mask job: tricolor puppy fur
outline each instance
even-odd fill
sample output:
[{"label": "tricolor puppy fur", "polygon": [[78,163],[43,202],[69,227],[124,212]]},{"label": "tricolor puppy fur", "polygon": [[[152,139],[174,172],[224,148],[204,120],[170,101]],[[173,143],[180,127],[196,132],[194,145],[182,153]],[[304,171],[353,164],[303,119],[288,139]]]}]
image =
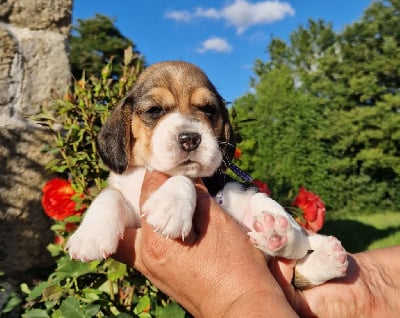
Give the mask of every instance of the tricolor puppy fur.
[{"label": "tricolor puppy fur", "polygon": [[[197,66],[181,61],[155,63],[143,72],[127,96],[116,108],[99,133],[97,143],[101,158],[110,169],[109,186],[97,196],[87,211],[79,228],[69,239],[67,247],[72,258],[87,261],[106,258],[114,253],[126,227],[140,227],[140,215],[145,216],[147,221],[156,231],[169,238],[185,238],[191,230],[196,200],[196,193],[192,179],[202,177],[211,195],[218,195],[225,210],[242,225],[254,245],[268,255],[298,260],[296,268],[296,285],[305,288],[320,284],[328,280],[345,275],[347,267],[346,253],[337,238],[320,235],[308,235],[278,203],[266,195],[253,189],[244,189],[241,184],[234,182],[224,174],[227,164],[232,158],[235,146],[234,138],[225,102],[205,74]],[[172,176],[139,208],[139,201],[145,170],[156,170]]]}]

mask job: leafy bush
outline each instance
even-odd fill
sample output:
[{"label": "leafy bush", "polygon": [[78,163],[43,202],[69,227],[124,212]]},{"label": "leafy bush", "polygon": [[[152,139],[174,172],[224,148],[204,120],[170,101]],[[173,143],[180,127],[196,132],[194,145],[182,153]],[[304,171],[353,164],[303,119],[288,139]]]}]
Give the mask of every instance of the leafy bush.
[{"label": "leafy bush", "polygon": [[[23,283],[20,290],[28,295],[24,304],[25,312],[23,317],[139,317],[185,317],[185,312],[178,304],[163,294],[140,274],[133,269],[112,259],[87,263],[71,260],[64,249],[64,245],[70,235],[71,229],[76,228],[82,218],[77,213],[64,219],[59,217],[52,227],[57,240],[47,247],[56,262],[56,270],[49,275],[48,279],[31,288]],[[88,206],[92,199],[106,184],[107,170],[97,155],[95,137],[112,110],[134,83],[142,68],[140,64],[130,66],[133,58],[132,48],[125,50],[123,74],[119,79],[112,79],[112,61],[103,68],[100,78],[84,76],[73,84],[69,93],[62,99],[56,100],[52,106],[42,108],[40,113],[33,119],[39,123],[49,127],[54,141],[44,147],[44,151],[54,154],[54,158],[46,166],[49,172],[56,174],[58,178],[68,179],[73,193],[72,200],[76,202],[76,212]],[[51,216],[55,216],[53,210]]]}]

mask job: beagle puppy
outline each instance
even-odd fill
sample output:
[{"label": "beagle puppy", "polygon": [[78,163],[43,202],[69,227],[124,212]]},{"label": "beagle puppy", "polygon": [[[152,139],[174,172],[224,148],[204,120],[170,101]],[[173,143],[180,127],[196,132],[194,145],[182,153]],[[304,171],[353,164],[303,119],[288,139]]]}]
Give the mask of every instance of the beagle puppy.
[{"label": "beagle puppy", "polygon": [[[296,269],[296,285],[303,288],[320,284],[328,280],[345,275],[347,267],[346,253],[337,238],[320,235],[308,235],[278,203],[263,193],[258,193],[253,189],[244,190],[241,184],[232,181],[223,173],[233,156],[235,145],[234,136],[225,102],[202,70],[196,66],[182,61],[171,61],[153,64],[143,72],[127,96],[116,108],[99,133],[97,141],[99,153],[103,161],[110,169],[109,185],[94,199],[77,230],[69,239],[67,247],[72,258],[87,261],[106,258],[114,253],[126,227],[140,227],[140,215],[146,216],[146,221],[165,237],[185,239],[191,229],[196,200],[196,193],[192,179],[202,177],[211,195],[217,195],[223,208],[240,223],[244,226],[253,244],[267,255],[299,260]],[[156,170],[171,176],[144,204],[140,210],[139,201],[142,183],[146,170]]]}]

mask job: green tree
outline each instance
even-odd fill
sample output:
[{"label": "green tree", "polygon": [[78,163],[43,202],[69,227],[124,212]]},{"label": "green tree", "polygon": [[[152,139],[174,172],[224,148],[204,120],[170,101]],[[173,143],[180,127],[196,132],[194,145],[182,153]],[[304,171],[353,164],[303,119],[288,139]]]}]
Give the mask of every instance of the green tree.
[{"label": "green tree", "polygon": [[273,196],[287,206],[294,197],[300,185],[304,185],[310,188],[315,187],[320,183],[325,181],[326,169],[323,148],[316,138],[315,129],[321,117],[316,103],[306,95],[296,88],[296,82],[289,67],[285,65],[275,65],[269,64],[270,69],[263,74],[259,82],[255,87],[257,93],[247,95],[235,102],[234,108],[237,113],[237,118],[254,118],[255,122],[242,123],[238,133],[243,140],[238,144],[243,154],[240,165],[252,173],[253,177],[266,181],[273,192]]},{"label": "green tree", "polygon": [[398,34],[400,27],[400,15],[395,1],[378,1],[370,6],[359,21],[347,27],[337,38],[333,46],[325,51],[318,60],[316,71],[306,75],[307,90],[322,101],[326,121],[319,131],[320,136],[331,158],[329,169],[331,192],[337,195],[331,199],[336,205],[336,209],[347,205],[348,209],[361,211],[378,209],[395,209],[400,206],[400,202],[396,193],[399,189],[400,144],[398,137],[400,129],[400,118],[398,101],[400,80],[399,76],[400,38]]},{"label": "green tree", "polygon": [[121,77],[124,54],[124,50],[130,47],[132,50],[133,57],[130,63],[140,68],[144,65],[144,59],[137,50],[133,42],[121,34],[121,33],[115,25],[113,20],[106,16],[98,14],[94,17],[86,20],[79,19],[73,29],[70,41],[70,50],[71,70],[75,79],[80,79],[84,71],[87,77],[91,75],[99,77],[103,67],[111,61],[112,63],[112,77]]},{"label": "green tree", "polygon": [[[365,11],[361,19],[338,34],[334,33],[330,24],[310,20],[307,27],[300,26],[291,36],[289,44],[274,38],[269,45],[270,60],[266,62],[257,61],[255,71],[257,78],[253,83],[255,93],[238,100],[235,107],[239,119],[248,114],[247,108],[252,107],[253,115],[265,128],[253,136],[254,151],[250,154],[258,156],[269,151],[282,162],[272,161],[273,166],[267,168],[255,161],[263,159],[243,159],[257,164],[248,167],[257,175],[262,173],[279,186],[278,191],[284,190],[284,182],[291,186],[300,182],[319,193],[331,208],[358,211],[382,209],[399,209],[400,201],[397,193],[400,189],[400,93],[400,13],[398,1],[388,1],[376,1]],[[284,126],[279,128],[282,133],[272,134],[279,122]],[[247,138],[249,127],[239,132]],[[305,162],[311,169],[300,169]],[[309,158],[302,158],[309,149]],[[279,85],[285,89],[276,89]]]}]

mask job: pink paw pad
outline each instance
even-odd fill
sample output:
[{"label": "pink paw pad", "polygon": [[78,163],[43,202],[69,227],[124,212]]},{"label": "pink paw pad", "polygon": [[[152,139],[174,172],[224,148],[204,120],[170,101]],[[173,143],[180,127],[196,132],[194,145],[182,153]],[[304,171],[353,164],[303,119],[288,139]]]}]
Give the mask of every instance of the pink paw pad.
[{"label": "pink paw pad", "polygon": [[347,268],[348,265],[347,260],[347,254],[341,243],[336,237],[330,236],[329,238],[329,242],[331,245],[331,253],[329,256],[336,260],[337,267],[339,272],[340,272],[345,275]]},{"label": "pink paw pad", "polygon": [[278,250],[287,244],[288,240],[286,235],[289,228],[289,221],[285,217],[281,216],[275,216],[267,212],[265,212],[254,221],[253,226],[254,231],[250,232],[249,233],[250,238],[253,244],[254,244],[261,249],[267,252]]}]

